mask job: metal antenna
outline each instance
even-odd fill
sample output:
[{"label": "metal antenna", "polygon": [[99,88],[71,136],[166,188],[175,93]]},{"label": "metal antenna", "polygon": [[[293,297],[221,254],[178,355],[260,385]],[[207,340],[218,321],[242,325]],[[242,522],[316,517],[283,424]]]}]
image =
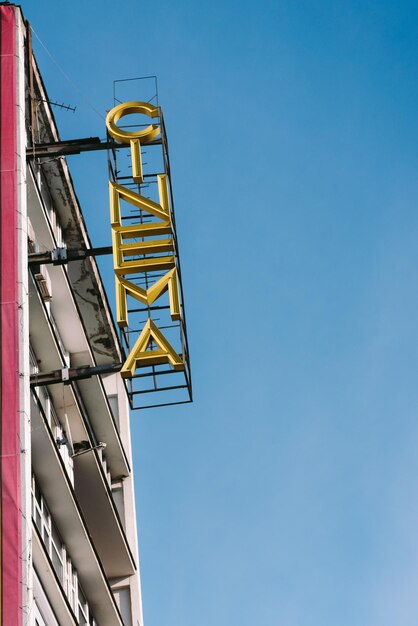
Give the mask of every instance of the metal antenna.
[{"label": "metal antenna", "polygon": [[40,98],[37,98],[38,101],[41,101],[60,108],[63,109],[74,112],[76,111],[76,107],[73,107],[69,105],[65,105],[64,103],[60,103]]}]

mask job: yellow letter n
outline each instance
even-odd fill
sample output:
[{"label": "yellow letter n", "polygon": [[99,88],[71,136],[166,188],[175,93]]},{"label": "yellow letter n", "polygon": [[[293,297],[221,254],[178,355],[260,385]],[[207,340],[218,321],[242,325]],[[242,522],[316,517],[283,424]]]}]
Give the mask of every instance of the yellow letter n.
[{"label": "yellow letter n", "polygon": [[[152,239],[147,238],[165,235],[172,235],[172,224],[168,198],[167,175],[158,175],[158,184],[160,204],[114,182],[109,182],[114,268],[116,275],[151,271],[168,270],[175,267],[173,252],[174,252],[174,244],[172,236],[166,238]],[[121,198],[139,209],[151,214],[161,221],[122,226],[120,202]],[[168,255],[146,258],[147,255],[160,253],[169,253]],[[126,239],[138,239],[142,240],[125,243]],[[144,258],[128,259],[133,256],[144,256]]]}]

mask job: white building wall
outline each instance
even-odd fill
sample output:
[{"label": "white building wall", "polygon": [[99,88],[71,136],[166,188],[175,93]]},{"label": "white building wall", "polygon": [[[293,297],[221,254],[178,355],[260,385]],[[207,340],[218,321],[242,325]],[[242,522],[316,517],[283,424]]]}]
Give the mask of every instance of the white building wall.
[{"label": "white building wall", "polygon": [[32,547],[31,543],[32,533],[31,508],[31,445],[30,400],[29,337],[29,322],[28,265],[28,230],[26,188],[26,145],[25,102],[25,29],[20,11],[16,9],[17,101],[17,158],[18,204],[19,209],[18,220],[18,269],[19,281],[18,290],[19,312],[19,363],[20,383],[19,396],[21,416],[20,422],[21,476],[22,492],[21,496],[22,514],[22,603],[24,624],[29,624],[32,619],[33,607],[33,592]]}]

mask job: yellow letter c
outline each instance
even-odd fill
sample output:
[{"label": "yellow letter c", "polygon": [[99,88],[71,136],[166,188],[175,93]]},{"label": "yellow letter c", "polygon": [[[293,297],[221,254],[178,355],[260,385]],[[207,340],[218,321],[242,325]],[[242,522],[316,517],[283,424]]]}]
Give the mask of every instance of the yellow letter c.
[{"label": "yellow letter c", "polygon": [[132,131],[126,131],[122,130],[117,126],[117,122],[123,117],[130,114],[143,114],[153,118],[159,116],[159,108],[147,102],[127,102],[118,105],[109,111],[106,117],[106,125],[111,136],[120,142],[124,143],[128,143],[134,139],[139,139],[142,143],[146,143],[157,137],[160,133],[160,129],[159,125],[151,124],[142,130]]}]

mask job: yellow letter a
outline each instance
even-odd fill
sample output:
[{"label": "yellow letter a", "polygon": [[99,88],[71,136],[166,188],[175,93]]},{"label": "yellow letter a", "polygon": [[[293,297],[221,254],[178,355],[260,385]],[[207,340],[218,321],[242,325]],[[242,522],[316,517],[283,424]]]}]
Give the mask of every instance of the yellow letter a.
[{"label": "yellow letter a", "polygon": [[[121,370],[121,376],[124,378],[132,378],[137,367],[142,367],[161,364],[168,363],[176,370],[183,370],[185,366],[181,358],[175,351],[167,340],[151,319],[148,319],[142,331]],[[156,344],[157,349],[147,350],[151,340]]]}]

